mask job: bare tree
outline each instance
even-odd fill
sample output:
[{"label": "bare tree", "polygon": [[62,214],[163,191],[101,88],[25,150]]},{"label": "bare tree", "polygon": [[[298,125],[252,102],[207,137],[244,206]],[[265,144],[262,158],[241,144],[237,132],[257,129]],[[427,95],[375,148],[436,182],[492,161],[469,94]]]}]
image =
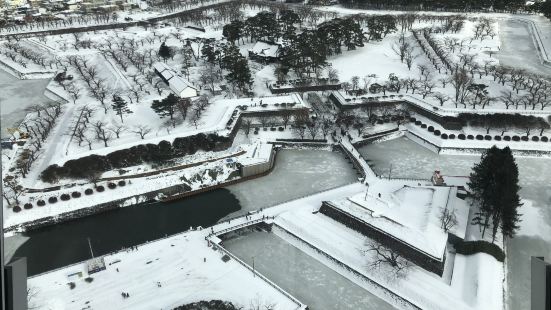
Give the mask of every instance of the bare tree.
[{"label": "bare tree", "polygon": [[373,260],[368,264],[368,268],[373,269],[379,269],[384,266],[390,267],[392,275],[398,278],[403,277],[407,275],[407,271],[411,264],[400,254],[376,241],[367,239],[365,243],[367,249],[361,250],[366,254],[371,253],[375,253]]},{"label": "bare tree", "polygon": [[432,97],[438,100],[440,104],[440,106],[442,106],[450,99],[449,96],[446,95],[442,93],[438,92],[437,92],[433,94],[432,93]]},{"label": "bare tree", "polygon": [[448,208],[441,208],[441,213],[440,211],[439,219],[441,224],[441,228],[447,233],[447,232],[458,224],[458,222],[455,209],[450,211]]},{"label": "bare tree", "polygon": [[252,123],[252,120],[249,118],[244,118],[242,122],[242,127],[244,131],[247,136],[249,135]]},{"label": "bare tree", "polygon": [[145,125],[140,125],[136,127],[135,127],[133,131],[131,131],[138,135],[139,135],[142,140],[144,139],[146,135],[152,131],[153,130],[149,127]]}]

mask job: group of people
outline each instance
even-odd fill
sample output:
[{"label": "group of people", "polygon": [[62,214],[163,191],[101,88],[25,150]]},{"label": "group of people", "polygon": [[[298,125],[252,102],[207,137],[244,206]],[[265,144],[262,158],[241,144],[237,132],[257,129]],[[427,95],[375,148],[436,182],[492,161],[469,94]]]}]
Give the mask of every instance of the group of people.
[{"label": "group of people", "polygon": [[121,294],[124,299],[125,297],[125,299],[130,297],[129,293],[125,292],[122,292]]}]

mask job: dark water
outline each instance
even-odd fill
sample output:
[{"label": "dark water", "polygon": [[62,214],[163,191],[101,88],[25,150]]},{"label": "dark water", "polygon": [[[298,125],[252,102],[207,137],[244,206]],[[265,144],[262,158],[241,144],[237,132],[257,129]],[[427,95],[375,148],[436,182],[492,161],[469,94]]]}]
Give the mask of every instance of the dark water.
[{"label": "dark water", "polygon": [[36,230],[30,232],[25,235],[30,238],[15,252],[14,257],[27,257],[28,269],[28,275],[31,276],[74,263],[91,258],[87,238],[91,239],[94,255],[99,256],[126,247],[142,243],[187,230],[191,226],[195,227],[200,226],[206,227],[214,224],[223,217],[240,209],[240,203],[231,192],[225,189],[219,189],[171,203],[160,203],[144,204],[115,210]]}]

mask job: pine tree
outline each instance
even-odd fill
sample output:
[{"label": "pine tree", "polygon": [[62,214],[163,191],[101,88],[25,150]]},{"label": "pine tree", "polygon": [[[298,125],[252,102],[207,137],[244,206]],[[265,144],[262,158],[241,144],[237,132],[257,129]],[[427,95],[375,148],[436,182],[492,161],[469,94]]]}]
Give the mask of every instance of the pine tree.
[{"label": "pine tree", "polygon": [[133,112],[128,108],[128,103],[123,99],[119,96],[113,96],[113,100],[112,107],[116,114],[120,116],[121,120],[121,122],[125,122],[123,120],[123,114],[129,114]]},{"label": "pine tree", "polygon": [[166,62],[167,59],[170,58],[172,53],[171,52],[170,48],[163,42],[160,47],[158,53],[161,58]]},{"label": "pine tree", "polygon": [[162,118],[168,116],[172,122],[174,128],[175,127],[174,116],[177,109],[178,99],[175,95],[171,93],[165,98],[160,101],[155,99],[150,107]]},{"label": "pine tree", "polygon": [[492,241],[494,242],[500,227],[504,237],[513,237],[518,229],[519,218],[518,209],[521,205],[518,193],[520,188],[518,184],[518,169],[513,156],[509,148],[499,149],[494,146],[482,155],[480,163],[476,164],[473,168],[468,185],[471,190],[473,198],[478,204],[479,210],[473,220],[472,224],[481,226],[482,230],[482,237],[484,237],[486,228],[492,224]]}]

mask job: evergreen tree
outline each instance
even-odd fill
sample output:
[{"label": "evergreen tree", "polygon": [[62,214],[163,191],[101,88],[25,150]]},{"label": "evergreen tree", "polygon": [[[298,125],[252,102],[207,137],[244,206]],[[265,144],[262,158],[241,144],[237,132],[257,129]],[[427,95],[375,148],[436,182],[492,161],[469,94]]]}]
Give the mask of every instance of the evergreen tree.
[{"label": "evergreen tree", "polygon": [[479,211],[473,219],[473,224],[482,226],[482,236],[484,237],[486,228],[492,224],[492,240],[494,242],[500,227],[504,237],[512,238],[515,234],[520,220],[518,209],[521,205],[518,193],[520,188],[518,184],[518,169],[511,151],[508,147],[500,149],[494,146],[482,155],[480,163],[476,164],[473,168],[468,185],[471,191],[474,200],[478,203]]},{"label": "evergreen tree", "polygon": [[113,100],[112,107],[116,114],[120,116],[121,120],[121,122],[125,122],[123,120],[123,114],[129,114],[133,112],[128,108],[128,103],[123,99],[119,96],[113,95]]},{"label": "evergreen tree", "polygon": [[174,128],[175,127],[174,116],[177,109],[178,99],[175,95],[171,93],[165,98],[160,101],[155,99],[150,107],[162,118],[168,116],[172,122]]},{"label": "evergreen tree", "polygon": [[544,15],[546,17],[550,19],[551,19],[551,1],[548,0],[542,3],[541,4],[541,11]]},{"label": "evergreen tree", "polygon": [[243,34],[244,23],[242,21],[238,20],[233,20],[230,24],[226,24],[223,28],[223,35],[227,40],[233,44],[237,41],[242,38]]},{"label": "evergreen tree", "polygon": [[160,47],[158,53],[161,58],[166,62],[167,59],[173,56],[172,55],[170,48],[163,42]]}]

